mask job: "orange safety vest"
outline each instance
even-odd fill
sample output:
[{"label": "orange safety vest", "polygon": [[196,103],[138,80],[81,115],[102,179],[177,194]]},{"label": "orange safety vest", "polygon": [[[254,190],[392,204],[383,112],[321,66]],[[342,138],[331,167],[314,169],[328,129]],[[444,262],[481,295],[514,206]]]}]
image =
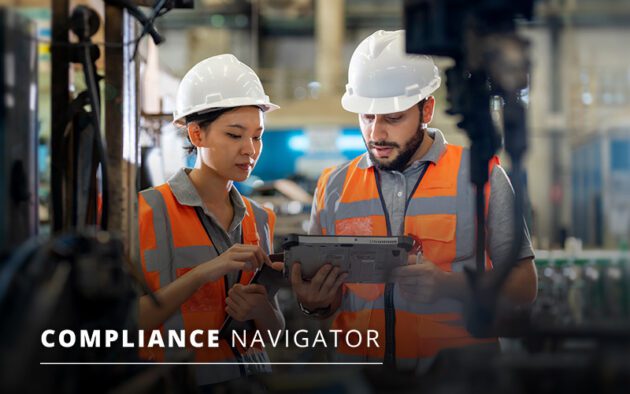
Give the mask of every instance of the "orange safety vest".
[{"label": "orange safety vest", "polygon": [[[379,331],[378,347],[357,346],[352,348],[342,341],[336,355],[342,361],[383,361],[390,364],[395,362],[400,369],[423,368],[441,349],[496,341],[496,339],[475,339],[464,329],[461,303],[451,299],[441,299],[432,304],[411,303],[401,296],[397,285],[392,284],[344,284],[342,303],[332,327],[344,331],[354,329],[365,333],[368,329]],[[413,235],[421,240],[424,256],[445,271],[461,271],[464,265],[474,266],[474,190],[469,182],[469,150],[446,143],[446,150],[437,163],[430,163],[409,198],[404,221],[404,233]],[[363,168],[360,164],[364,156],[360,156],[352,161],[334,169],[325,171],[318,183],[316,198],[319,220],[324,234],[338,235],[392,236],[388,215],[381,194],[378,174],[373,167]],[[490,172],[499,162],[495,156],[490,165]],[[490,187],[486,185],[486,201],[489,201]],[[491,269],[491,262],[487,258],[487,266]]]},{"label": "orange safety vest", "polygon": [[[218,256],[200,220],[194,207],[179,204],[168,183],[139,193],[139,236],[142,268],[147,284],[153,292],[172,282],[200,264]],[[195,330],[218,330],[226,317],[227,276],[222,279],[207,283],[197,290],[160,328],[166,339],[166,330],[185,330],[187,334]],[[242,223],[243,243],[261,246],[266,253],[272,253],[273,230],[276,218],[272,211],[262,207],[243,197],[247,211]],[[269,361],[267,354],[260,346],[247,349],[235,349],[222,339],[219,348],[192,348],[197,362]],[[215,383],[240,377],[250,373],[270,371],[267,366],[255,366],[223,365],[210,368],[197,368],[197,379],[199,384]],[[168,360],[169,356],[181,351],[182,349],[142,348],[141,357],[151,360]],[[253,276],[253,272],[239,272],[239,283],[247,285]],[[197,337],[199,342],[207,343],[206,335]],[[148,331],[145,336],[145,344],[150,336]]]}]

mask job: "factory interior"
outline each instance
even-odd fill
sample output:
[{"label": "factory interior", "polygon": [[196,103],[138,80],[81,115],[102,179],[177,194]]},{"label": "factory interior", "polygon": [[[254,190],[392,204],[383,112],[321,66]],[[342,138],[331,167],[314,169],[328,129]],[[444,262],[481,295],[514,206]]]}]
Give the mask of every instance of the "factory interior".
[{"label": "factory interior", "polygon": [[[0,393],[409,393],[628,393],[630,378],[630,0],[3,0],[0,4],[1,97],[0,116]],[[313,234],[314,217],[349,204],[348,196],[370,194],[360,187],[352,191],[347,178],[336,198],[328,175],[370,150],[363,130],[366,113],[378,120],[383,112],[347,110],[346,97],[360,91],[351,84],[355,55],[370,36],[379,31],[404,31],[406,57],[430,56],[439,72],[440,87],[432,91],[434,110],[428,131],[437,128],[448,146],[461,146],[470,153],[471,197],[479,204],[466,218],[458,210],[456,229],[442,224],[421,231],[420,252],[432,257],[430,247],[445,248],[440,229],[453,228],[450,239],[468,237],[479,246],[460,270],[464,296],[460,318],[473,344],[492,342],[493,346],[447,344],[409,370],[383,356],[339,362],[330,341],[303,347],[292,335],[300,329],[306,335],[337,326],[352,330],[348,309],[314,314],[299,295],[287,259],[291,236]],[[262,104],[206,105],[210,109],[244,106],[258,108],[265,132],[251,140],[262,147],[246,178],[227,182],[234,205],[234,192],[246,201],[241,238],[244,244],[254,216],[257,244],[265,264],[283,263],[274,298],[265,299],[286,330],[280,346],[265,345],[264,373],[252,372],[242,356],[204,359],[188,346],[149,359],[135,346],[47,346],[48,340],[61,343],[68,339],[58,332],[107,329],[138,334],[146,304],[169,305],[162,297],[163,277],[147,268],[161,249],[156,216],[142,224],[147,208],[173,179],[193,179],[205,157],[197,152],[190,110],[180,124],[182,86],[195,86],[187,73],[209,58],[229,53],[250,68],[264,88]],[[519,244],[530,242],[536,296],[522,305],[504,305],[502,293],[517,267]],[[492,217],[487,168],[498,160],[511,181],[511,206]],[[202,236],[216,242],[198,208],[191,222],[167,223],[169,242]],[[516,223],[507,247],[511,261],[488,270],[495,223]],[[413,315],[417,326],[402,327],[404,321],[396,311],[396,352],[408,336],[423,335],[424,314]],[[188,327],[194,307],[221,318],[212,328],[219,330],[231,304],[212,312],[180,300],[175,308]],[[217,372],[225,360],[237,360],[238,378],[202,380],[198,367]],[[386,234],[342,233],[337,222],[337,234],[393,236],[381,186],[377,186],[388,228]],[[157,258],[175,266],[177,280],[192,266]],[[398,302],[398,289],[391,300],[384,296],[385,326],[389,327],[388,302]],[[353,293],[355,284],[339,284],[340,298]],[[323,218],[319,234],[334,236]],[[202,101],[214,100],[213,92],[202,92]],[[147,234],[155,219],[155,236],[147,241]],[[443,188],[447,182],[419,177]],[[439,211],[444,197],[426,211]],[[259,211],[269,220],[261,227]],[[169,319],[157,325],[165,332]],[[520,216],[527,230],[521,236]],[[238,271],[239,282],[248,274]]]}]

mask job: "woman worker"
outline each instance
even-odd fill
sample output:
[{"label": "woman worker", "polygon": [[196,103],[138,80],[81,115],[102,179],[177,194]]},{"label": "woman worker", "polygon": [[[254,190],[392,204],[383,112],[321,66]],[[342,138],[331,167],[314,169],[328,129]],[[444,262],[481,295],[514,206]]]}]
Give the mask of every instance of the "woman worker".
[{"label": "woman worker", "polygon": [[[186,128],[188,136],[197,153],[195,168],[183,168],[162,185],[141,192],[139,196],[139,233],[142,268],[147,283],[159,301],[159,307],[146,295],[141,298],[139,306],[139,325],[141,329],[150,330],[161,328],[165,338],[168,331],[218,330],[228,314],[238,321],[249,321],[251,328],[274,331],[284,328],[284,321],[276,299],[268,297],[263,285],[248,285],[255,270],[265,264],[272,265],[268,256],[272,251],[273,230],[275,218],[273,212],[240,195],[232,182],[247,180],[261,153],[265,113],[277,109],[265,94],[260,80],[252,70],[232,55],[226,54],[208,58],[195,65],[184,77],[177,92],[174,122]],[[203,386],[234,379],[252,374],[271,371],[268,365],[254,363],[270,361],[263,348],[238,349],[222,339],[220,348],[193,348],[196,362],[235,362],[233,365],[196,365],[197,384]],[[182,349],[143,348],[141,354],[149,359],[169,360]],[[205,336],[199,342],[205,343]]]}]

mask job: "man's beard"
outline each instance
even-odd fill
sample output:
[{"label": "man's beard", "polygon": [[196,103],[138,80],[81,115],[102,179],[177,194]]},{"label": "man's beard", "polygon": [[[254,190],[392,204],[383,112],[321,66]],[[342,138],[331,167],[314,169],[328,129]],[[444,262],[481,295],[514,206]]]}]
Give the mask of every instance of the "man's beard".
[{"label": "man's beard", "polygon": [[371,160],[378,169],[388,171],[396,171],[401,172],[405,170],[409,162],[420,146],[424,138],[425,132],[421,125],[417,128],[417,132],[412,137],[404,146],[396,158],[390,162],[386,163],[375,157],[372,151],[372,147],[391,147],[400,149],[400,145],[396,143],[384,141],[382,142],[370,142],[367,146],[368,153]]}]

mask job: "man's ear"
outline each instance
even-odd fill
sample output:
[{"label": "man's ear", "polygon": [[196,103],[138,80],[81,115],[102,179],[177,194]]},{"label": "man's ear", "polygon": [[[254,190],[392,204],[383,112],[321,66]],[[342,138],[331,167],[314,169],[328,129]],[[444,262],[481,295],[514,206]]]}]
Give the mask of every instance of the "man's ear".
[{"label": "man's ear", "polygon": [[202,143],[202,132],[201,128],[197,122],[190,122],[187,126],[187,130],[188,134],[191,144],[195,146],[195,147],[199,147]]},{"label": "man's ear", "polygon": [[434,112],[435,102],[434,96],[428,96],[423,106],[422,111],[423,111],[422,118],[422,123],[427,124],[428,124],[432,121]]}]

